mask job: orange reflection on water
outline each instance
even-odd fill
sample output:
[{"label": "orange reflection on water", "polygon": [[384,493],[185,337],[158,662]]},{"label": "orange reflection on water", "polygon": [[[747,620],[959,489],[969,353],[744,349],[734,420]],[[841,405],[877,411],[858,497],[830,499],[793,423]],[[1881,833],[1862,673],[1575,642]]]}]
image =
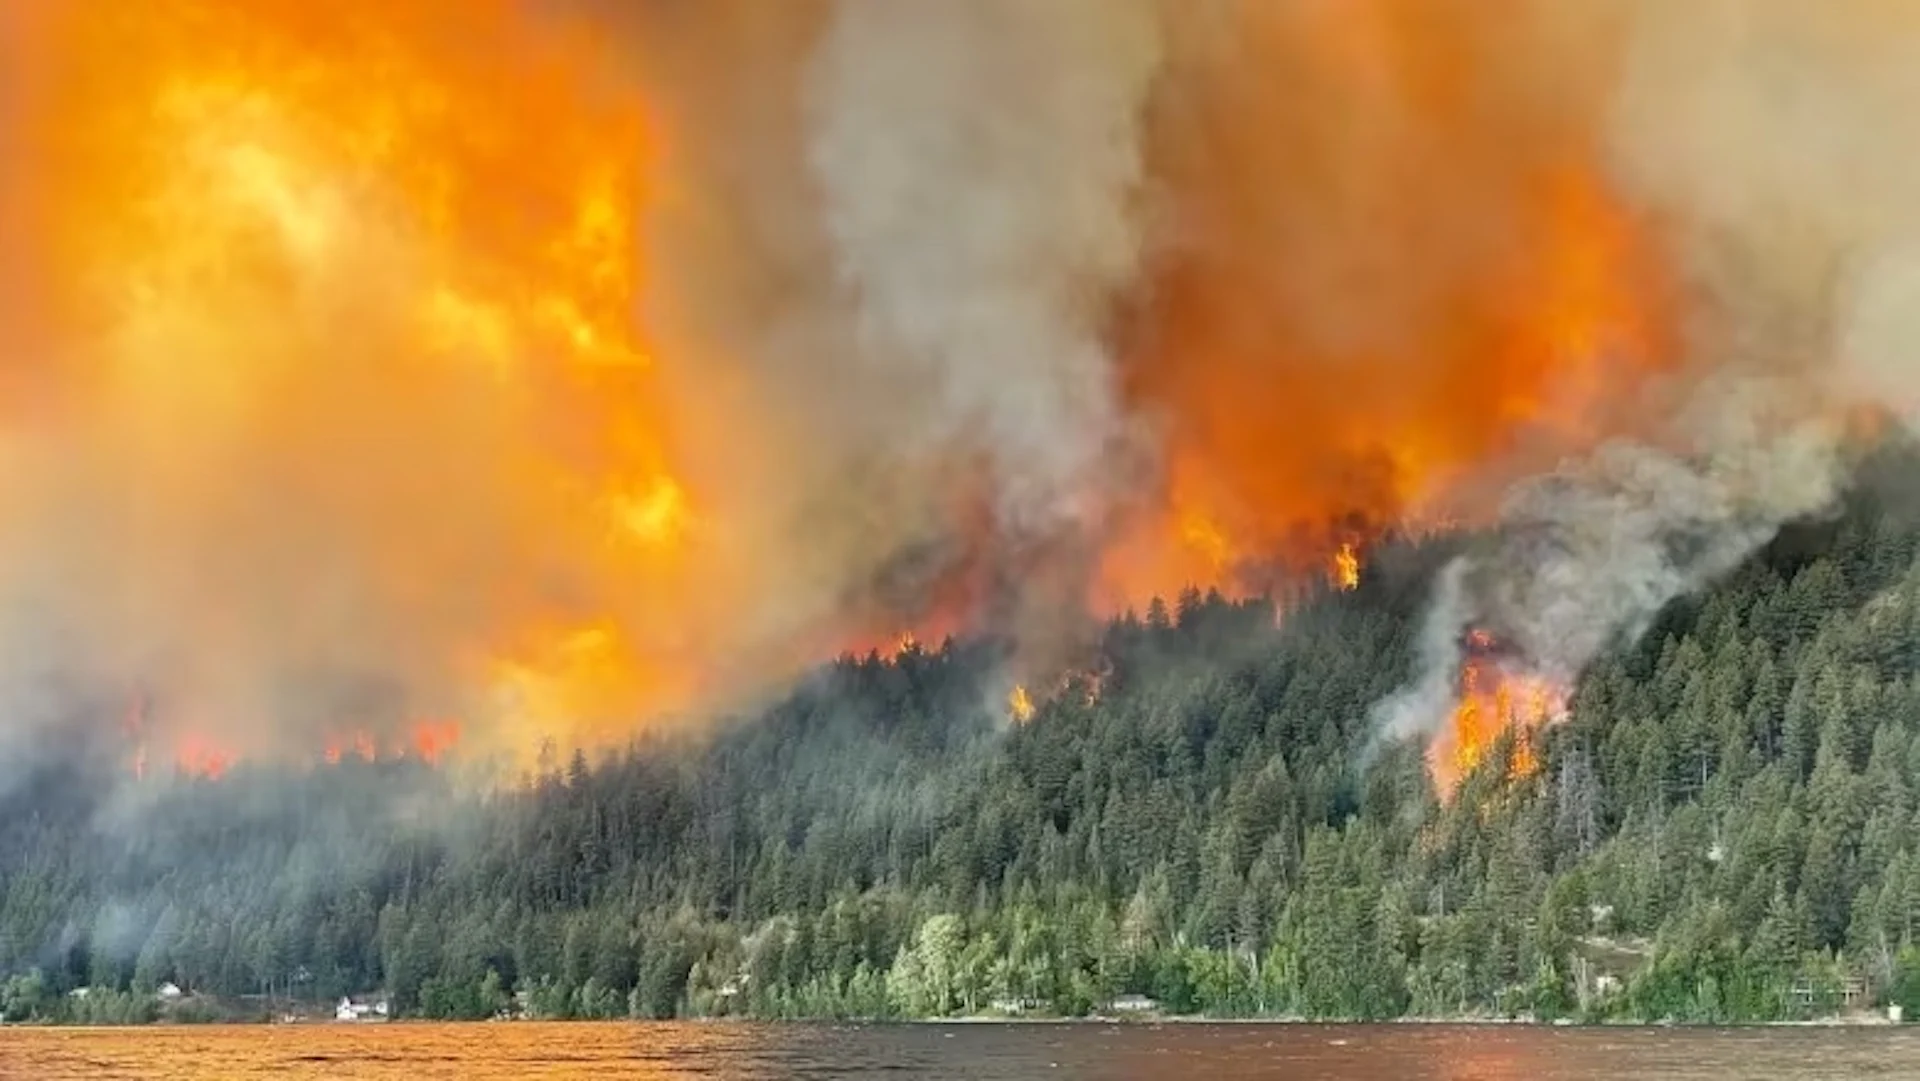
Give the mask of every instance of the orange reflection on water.
[{"label": "orange reflection on water", "polygon": [[958,1024],[821,1026],[722,1023],[565,1022],[486,1024],[334,1024],[76,1029],[9,1026],[0,1038],[0,1078],[45,1081],[308,1081],[351,1077],[357,1081],[565,1081],[614,1078],[629,1081],[743,1081],[774,1077],[1024,1080],[1035,1077],[1145,1081],[1200,1076],[1219,1081],[1298,1077],[1329,1081],[1611,1081],[1621,1077],[1767,1078],[1771,1081],[1821,1081],[1868,1076],[1907,1076],[1906,1065],[1920,1060],[1920,1033],[1910,1027],[1704,1029],[1588,1028],[1446,1024],[1305,1025],[1301,1024],[1036,1025]]}]

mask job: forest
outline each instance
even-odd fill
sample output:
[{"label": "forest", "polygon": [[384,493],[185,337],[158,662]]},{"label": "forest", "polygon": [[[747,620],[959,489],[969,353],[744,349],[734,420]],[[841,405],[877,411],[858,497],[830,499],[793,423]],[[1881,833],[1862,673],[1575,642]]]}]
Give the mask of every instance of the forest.
[{"label": "forest", "polygon": [[418,763],[348,761],[299,769],[243,765],[222,779],[152,782],[133,795],[115,767],[81,752],[39,754],[0,796],[0,1009],[8,1021],[192,1020],[194,1002],[252,1002],[261,1014],[378,992],[399,1016],[883,1018],[1107,1013],[1122,996],[1163,1014],[1292,1018],[1499,1017],[1730,1022],[1816,1017],[1893,1003],[1920,1006],[1920,517],[1901,500],[1864,490],[1831,519],[1798,524],[1708,590],[1670,605],[1648,631],[1613,648],[1578,681],[1569,718],[1537,735],[1532,773],[1510,770],[1501,747],[1445,801],[1434,792],[1419,745],[1378,742],[1367,709],[1403,682],[1432,571],[1470,538],[1401,539],[1370,551],[1361,585],[1273,603],[1192,591],[1109,622],[1087,671],[1036,695],[1030,721],[1007,722],[1000,646],[981,640],[839,659],[763,710],[691,739],[652,739],[603,757],[562,756],[514,784],[475,795]]}]

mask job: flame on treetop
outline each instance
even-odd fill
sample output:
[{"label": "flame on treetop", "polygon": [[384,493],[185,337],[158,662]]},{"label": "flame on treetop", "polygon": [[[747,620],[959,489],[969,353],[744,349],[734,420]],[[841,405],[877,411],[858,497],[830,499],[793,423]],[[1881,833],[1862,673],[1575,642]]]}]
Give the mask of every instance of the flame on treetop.
[{"label": "flame on treetop", "polygon": [[1429,765],[1442,799],[1450,798],[1464,778],[1477,768],[1509,733],[1513,736],[1504,772],[1510,780],[1531,777],[1539,768],[1530,737],[1535,731],[1565,716],[1568,690],[1557,682],[1532,673],[1513,670],[1494,653],[1500,644],[1492,632],[1477,627],[1467,634],[1467,650],[1461,666],[1458,699],[1447,723],[1428,748]]},{"label": "flame on treetop", "polygon": [[1360,559],[1352,542],[1342,542],[1333,557],[1333,580],[1336,587],[1343,591],[1350,591],[1358,587],[1360,576]]},{"label": "flame on treetop", "polygon": [[1016,684],[1009,695],[1008,702],[1009,714],[1016,723],[1025,723],[1034,717],[1035,707],[1025,685]]}]

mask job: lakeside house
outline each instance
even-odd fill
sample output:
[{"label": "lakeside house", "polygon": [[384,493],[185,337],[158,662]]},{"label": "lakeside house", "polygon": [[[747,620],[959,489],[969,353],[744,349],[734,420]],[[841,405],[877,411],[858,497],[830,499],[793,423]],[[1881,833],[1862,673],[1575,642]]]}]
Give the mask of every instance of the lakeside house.
[{"label": "lakeside house", "polygon": [[343,997],[336,1006],[335,1020],[341,1022],[385,1021],[389,1015],[389,1005],[385,996],[370,999],[362,998]]},{"label": "lakeside house", "polygon": [[1870,1004],[1871,998],[1866,979],[1858,974],[1846,974],[1835,983],[1818,979],[1814,974],[1803,972],[1798,975],[1788,993],[1788,1002],[1803,1010],[1832,1009],[1836,1007],[1845,1012],[1863,1008]]},{"label": "lakeside house", "polygon": [[1159,1010],[1159,1002],[1147,996],[1139,994],[1124,994],[1115,998],[1112,1003],[1112,1009],[1118,1013],[1147,1013]]}]

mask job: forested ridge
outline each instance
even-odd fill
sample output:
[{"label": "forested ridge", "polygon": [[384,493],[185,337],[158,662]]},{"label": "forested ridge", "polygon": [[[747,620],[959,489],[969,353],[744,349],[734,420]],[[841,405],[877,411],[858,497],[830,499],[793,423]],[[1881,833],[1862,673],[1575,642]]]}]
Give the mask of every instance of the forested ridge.
[{"label": "forested ridge", "polygon": [[1895,1001],[1920,1011],[1920,522],[1903,507],[1860,495],[1837,520],[1797,526],[1710,590],[1672,605],[1646,634],[1604,656],[1576,687],[1570,719],[1539,736],[1535,774],[1509,778],[1497,755],[1448,802],[1434,798],[1419,747],[1376,743],[1367,708],[1404,681],[1427,581],[1459,540],[1393,543],[1372,554],[1360,589],[1302,597],[1277,620],[1272,604],[1189,593],[1107,626],[1097,669],[1043,695],[1029,723],[1007,725],[990,642],[840,660],[764,712],[693,743],[654,742],[596,762],[580,755],[481,798],[456,793],[439,774],[405,763],[348,762],[290,774],[259,768],[128,797],[124,780],[82,756],[47,756],[6,792],[0,824],[0,1004],[7,1019],[140,1020],[189,1012],[153,995],[166,982],[197,996],[320,1003],[380,990],[403,1015],[874,1017],[1106,1011],[1121,994],[1149,996],[1164,1012],[1333,1018],[1487,1015],[1709,1021],[1782,1019]]}]

